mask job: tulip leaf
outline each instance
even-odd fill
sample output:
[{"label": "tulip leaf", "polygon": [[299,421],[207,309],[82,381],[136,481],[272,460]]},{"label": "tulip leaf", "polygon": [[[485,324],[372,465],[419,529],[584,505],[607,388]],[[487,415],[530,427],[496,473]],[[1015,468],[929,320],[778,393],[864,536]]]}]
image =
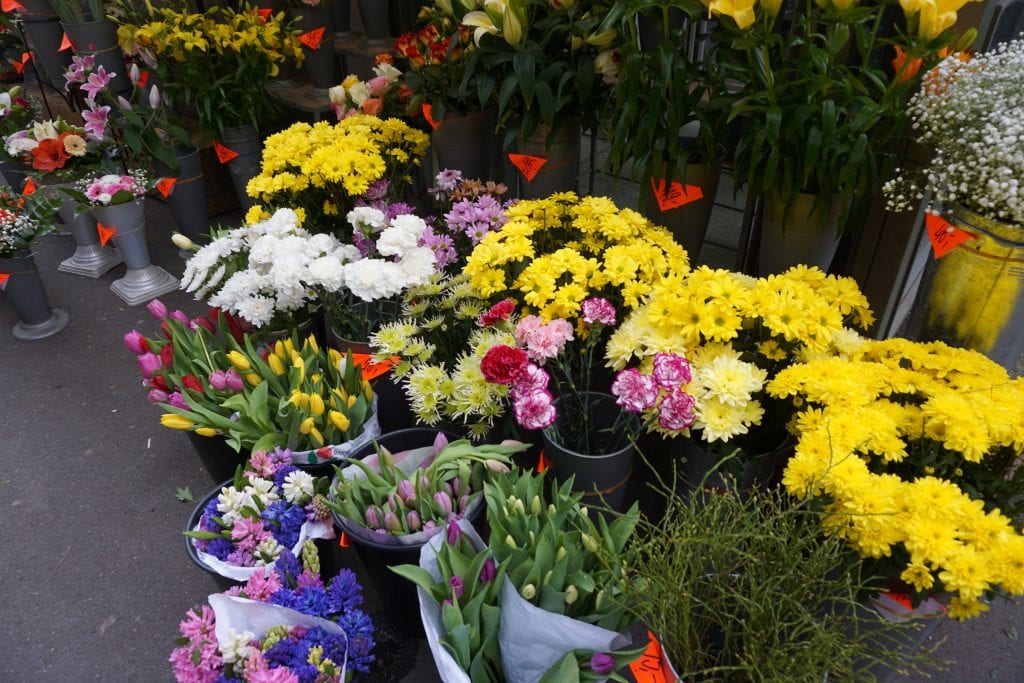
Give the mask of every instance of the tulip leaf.
[{"label": "tulip leaf", "polygon": [[559,660],[540,678],[539,683],[579,683],[580,679],[580,668],[574,652],[570,651]]},{"label": "tulip leaf", "polygon": [[414,565],[400,565],[387,568],[389,570],[422,588],[428,592],[433,593],[437,582],[426,570]]}]

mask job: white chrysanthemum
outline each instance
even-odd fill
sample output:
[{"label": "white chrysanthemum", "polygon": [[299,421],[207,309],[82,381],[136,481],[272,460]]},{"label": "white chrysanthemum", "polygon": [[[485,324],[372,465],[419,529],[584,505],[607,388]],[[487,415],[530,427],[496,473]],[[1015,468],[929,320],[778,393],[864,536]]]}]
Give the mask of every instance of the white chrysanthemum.
[{"label": "white chrysanthemum", "polygon": [[228,308],[255,326],[258,327],[268,324],[274,317],[275,305],[275,301],[265,296],[253,296],[238,301],[233,307]]},{"label": "white chrysanthemum", "polygon": [[693,386],[700,389],[704,395],[715,399],[731,407],[741,407],[750,401],[753,394],[761,389],[767,377],[766,372],[755,365],[727,355],[719,355],[705,365],[693,366]]},{"label": "white chrysanthemum", "polygon": [[240,634],[233,628],[228,627],[226,640],[220,643],[219,647],[223,661],[229,664],[246,660],[254,654],[254,648],[248,644],[255,639],[255,634],[248,631],[244,631]]},{"label": "white chrysanthemum", "polygon": [[314,489],[314,478],[308,473],[301,470],[295,470],[287,475],[282,486],[282,492],[285,500],[293,504],[302,505],[313,497]]}]

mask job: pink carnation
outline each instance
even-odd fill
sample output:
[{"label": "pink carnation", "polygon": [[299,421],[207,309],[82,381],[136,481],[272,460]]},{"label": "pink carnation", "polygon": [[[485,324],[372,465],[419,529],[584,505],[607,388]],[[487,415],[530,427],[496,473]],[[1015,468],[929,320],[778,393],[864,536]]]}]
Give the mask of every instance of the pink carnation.
[{"label": "pink carnation", "polygon": [[518,342],[526,346],[529,359],[540,362],[556,357],[562,350],[567,342],[574,338],[572,325],[564,319],[555,319],[545,325],[538,316],[527,316],[516,326],[515,335]]},{"label": "pink carnation", "polygon": [[556,411],[553,405],[551,394],[546,389],[525,395],[517,396],[514,401],[513,408],[518,423],[524,428],[530,430],[542,429],[552,424],[556,416]]},{"label": "pink carnation", "polygon": [[642,374],[635,368],[629,368],[619,372],[611,388],[612,393],[618,397],[616,403],[628,411],[638,413],[654,405],[658,397],[658,385],[651,376]]},{"label": "pink carnation", "polygon": [[690,382],[692,378],[689,362],[682,356],[671,353],[657,353],[653,362],[653,377],[660,386],[666,389],[674,389]]},{"label": "pink carnation", "polygon": [[695,418],[693,397],[677,388],[673,390],[664,397],[659,407],[658,423],[660,427],[667,430],[678,431],[690,428]]},{"label": "pink carnation", "polygon": [[613,326],[616,322],[616,311],[613,305],[608,300],[598,297],[592,297],[583,301],[581,306],[583,319],[585,323],[592,325],[596,322],[608,326]]},{"label": "pink carnation", "polygon": [[532,362],[528,362],[516,378],[512,386],[512,394],[514,398],[517,396],[524,396],[539,391],[546,390],[549,383],[550,377],[547,371]]}]

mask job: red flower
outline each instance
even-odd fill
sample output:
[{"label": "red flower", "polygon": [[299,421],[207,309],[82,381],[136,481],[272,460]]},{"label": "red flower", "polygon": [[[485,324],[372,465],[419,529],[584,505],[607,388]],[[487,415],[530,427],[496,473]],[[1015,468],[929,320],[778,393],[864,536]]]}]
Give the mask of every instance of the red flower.
[{"label": "red flower", "polygon": [[183,376],[181,381],[185,388],[194,390],[203,394],[203,388],[202,384],[198,379],[198,378],[191,374],[187,374]]},{"label": "red flower", "polygon": [[70,157],[64,148],[63,141],[58,138],[46,138],[38,143],[31,153],[33,156],[32,167],[36,169],[51,172],[63,167],[65,163]]},{"label": "red flower", "polygon": [[194,323],[201,326],[207,330],[212,333],[216,333],[216,328],[213,322],[209,318],[203,317],[198,317],[194,319]]},{"label": "red flower", "polygon": [[166,392],[170,392],[170,388],[163,376],[154,373],[149,380],[149,386],[155,389],[159,389]]},{"label": "red flower", "polygon": [[524,350],[504,345],[498,345],[488,350],[481,361],[481,371],[487,381],[491,383],[510,385],[522,373],[528,362],[528,355]]},{"label": "red flower", "polygon": [[161,322],[160,327],[162,332],[167,339],[172,339],[172,332],[170,326],[166,320]]},{"label": "red flower", "polygon": [[173,367],[174,349],[172,343],[166,343],[160,350],[160,356],[162,364],[166,367]]},{"label": "red flower", "polygon": [[500,320],[508,320],[509,316],[515,311],[515,303],[510,299],[506,299],[497,303],[481,316],[480,324],[486,327],[490,327]]},{"label": "red flower", "polygon": [[383,63],[391,65],[394,63],[393,57],[390,53],[386,52],[384,53],[380,53],[375,56],[375,65],[379,65]]}]

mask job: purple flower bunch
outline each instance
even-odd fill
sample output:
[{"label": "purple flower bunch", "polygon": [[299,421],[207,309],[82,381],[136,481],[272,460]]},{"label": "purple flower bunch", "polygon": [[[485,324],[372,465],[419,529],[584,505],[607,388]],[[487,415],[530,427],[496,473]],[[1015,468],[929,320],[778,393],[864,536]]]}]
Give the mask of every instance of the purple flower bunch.
[{"label": "purple flower bunch", "polygon": [[430,192],[440,207],[437,218],[429,222],[429,228],[422,237],[419,245],[430,247],[435,253],[439,273],[450,266],[462,264],[473,249],[489,232],[500,229],[507,221],[506,206],[501,197],[508,191],[504,185],[464,179],[459,171],[446,168],[435,177],[435,186]]},{"label": "purple flower bunch", "polygon": [[85,130],[97,140],[102,140],[105,136],[111,106],[97,104],[97,97],[107,89],[111,80],[115,74],[106,72],[103,66],[96,67],[94,55],[79,56],[75,54],[72,58],[72,63],[65,73],[66,84],[64,89],[69,90],[72,85],[79,84],[82,91],[86,93],[86,108],[82,113]]},{"label": "purple flower bunch", "polygon": [[197,529],[185,532],[193,541],[197,550],[233,566],[252,567],[274,564],[285,551],[298,545],[304,525],[308,523],[329,527],[330,510],[325,503],[329,483],[326,477],[316,478],[292,465],[291,450],[278,448],[273,452],[254,452],[245,472],[238,475],[233,485],[222,488],[219,494],[208,502],[201,515]]},{"label": "purple flower bunch", "polygon": [[695,400],[683,387],[692,381],[691,367],[686,358],[674,353],[657,353],[653,360],[653,367],[651,373],[642,373],[638,368],[628,368],[619,372],[611,387],[612,392],[617,398],[616,403],[629,412],[644,414],[649,423],[656,421],[660,429],[673,432],[689,428],[695,420]]}]

